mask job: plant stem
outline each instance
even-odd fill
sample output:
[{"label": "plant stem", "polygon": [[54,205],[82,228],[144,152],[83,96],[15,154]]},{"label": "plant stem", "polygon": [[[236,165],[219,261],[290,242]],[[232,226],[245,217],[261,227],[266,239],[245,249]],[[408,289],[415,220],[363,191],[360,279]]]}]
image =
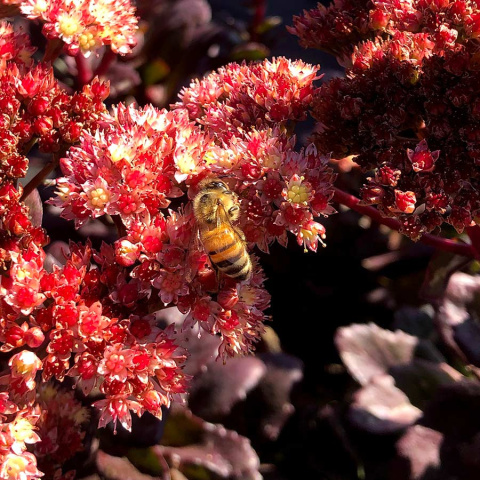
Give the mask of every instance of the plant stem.
[{"label": "plant stem", "polygon": [[125,226],[122,221],[119,215],[112,215],[111,217],[114,224],[117,230],[118,236],[119,238],[123,237],[127,235],[127,231]]},{"label": "plant stem", "polygon": [[[369,217],[378,223],[385,225],[394,230],[398,231],[401,227],[401,223],[395,219],[382,216],[381,212],[375,208],[370,206],[361,205],[358,198],[335,187],[334,192],[334,200],[344,205],[361,214]],[[436,248],[472,258],[480,258],[480,231],[477,238],[479,242],[479,251],[472,245],[454,240],[444,238],[429,234],[424,234],[419,241]]]},{"label": "plant stem", "polygon": [[58,39],[49,39],[44,53],[43,62],[53,62],[58,56],[61,52],[63,48],[64,44],[62,40]]},{"label": "plant stem", "polygon": [[75,56],[75,58],[77,69],[77,85],[80,90],[84,86],[91,80],[93,76],[90,67],[87,62],[86,58],[80,53]]},{"label": "plant stem", "polygon": [[480,227],[477,225],[474,226],[468,227],[467,226],[466,231],[470,239],[477,258],[479,258],[480,256]]},{"label": "plant stem", "polygon": [[110,66],[116,58],[118,56],[110,49],[112,48],[107,47],[107,49],[104,54],[100,63],[95,70],[93,74],[94,78],[96,76],[100,76],[105,75],[105,74],[108,70]]},{"label": "plant stem", "polygon": [[254,9],[254,14],[250,28],[251,41],[257,41],[259,36],[259,28],[265,18],[266,12],[266,0],[253,0],[252,2]]},{"label": "plant stem", "polygon": [[52,160],[43,167],[28,183],[24,188],[22,196],[20,200],[22,201],[42,182],[49,173],[55,169],[59,162],[60,156],[59,154],[55,155],[54,153]]}]

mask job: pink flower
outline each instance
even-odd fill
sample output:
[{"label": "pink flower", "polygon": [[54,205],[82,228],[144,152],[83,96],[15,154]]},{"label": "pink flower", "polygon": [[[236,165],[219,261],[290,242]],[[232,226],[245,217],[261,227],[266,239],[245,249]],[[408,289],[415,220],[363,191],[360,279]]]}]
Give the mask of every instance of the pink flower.
[{"label": "pink flower", "polygon": [[173,302],[176,303],[179,296],[183,296],[188,294],[189,290],[186,280],[185,272],[183,269],[173,272],[169,272],[165,270],[161,270],[160,273],[153,282],[153,286],[159,289],[159,295],[162,302],[167,305]]},{"label": "pink flower", "polygon": [[417,146],[414,151],[407,149],[407,155],[409,159],[412,163],[413,170],[416,172],[424,171],[427,172],[434,170],[435,163],[440,155],[440,149],[432,152],[428,149],[427,141],[424,138]]},{"label": "pink flower", "polygon": [[0,478],[11,479],[34,480],[44,475],[37,469],[37,464],[35,456],[28,452],[23,452],[19,455],[10,452],[2,457],[0,465]]},{"label": "pink flower", "polygon": [[325,229],[322,225],[318,223],[313,221],[309,221],[301,227],[297,236],[297,242],[299,245],[303,245],[305,253],[309,250],[316,252],[318,245],[319,241],[324,247],[323,239],[325,239]]},{"label": "pink flower", "polygon": [[130,413],[131,411],[140,416],[143,411],[142,405],[138,402],[134,400],[129,400],[126,395],[115,395],[103,400],[96,401],[93,405],[100,410],[101,414],[99,422],[99,428],[102,428],[112,421],[114,428],[115,433],[118,420],[124,428],[129,431],[131,430],[132,421]]},{"label": "pink flower", "polygon": [[124,350],[120,344],[116,344],[108,347],[105,351],[103,359],[98,367],[98,373],[116,380],[123,382],[128,378],[129,370],[131,366],[133,354],[132,350]]},{"label": "pink flower", "polygon": [[23,257],[18,259],[18,263],[14,263],[10,271],[10,277],[7,281],[4,277],[0,291],[5,297],[5,301],[14,308],[19,310],[24,315],[31,313],[33,309],[42,304],[45,299],[45,295],[40,292],[40,281],[43,274],[43,264],[44,254],[43,250],[37,249],[30,261]]}]

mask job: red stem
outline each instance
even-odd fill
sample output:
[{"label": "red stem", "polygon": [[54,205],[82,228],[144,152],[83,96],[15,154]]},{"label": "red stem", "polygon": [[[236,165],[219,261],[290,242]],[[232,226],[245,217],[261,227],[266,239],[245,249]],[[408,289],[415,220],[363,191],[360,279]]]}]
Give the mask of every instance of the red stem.
[{"label": "red stem", "polygon": [[267,6],[267,0],[253,0],[254,14],[250,28],[251,41],[258,41],[258,31],[260,26],[263,22],[265,18]]},{"label": "red stem", "polygon": [[108,70],[110,66],[116,58],[118,56],[110,49],[112,48],[107,47],[107,49],[104,54],[100,63],[95,70],[93,76],[100,76],[105,75]]},{"label": "red stem", "polygon": [[77,69],[77,84],[79,89],[80,89],[89,82],[90,82],[93,77],[91,69],[87,62],[87,59],[80,53],[75,56],[75,58]]},{"label": "red stem", "polygon": [[117,229],[117,233],[119,238],[121,238],[127,235],[127,231],[125,226],[122,221],[119,215],[114,215],[110,218],[112,218],[113,222]]},{"label": "red stem", "polygon": [[471,241],[473,249],[475,250],[477,258],[479,258],[480,256],[480,227],[476,225],[475,226],[467,227],[466,230],[469,237]]},{"label": "red stem", "polygon": [[48,39],[43,59],[43,62],[47,63],[50,62],[50,63],[54,61],[62,51],[64,44],[62,40],[58,39]]},{"label": "red stem", "polygon": [[47,176],[50,173],[55,169],[59,162],[60,156],[54,154],[52,160],[43,167],[35,176],[35,177],[30,180],[28,184],[24,187],[21,199],[19,200],[23,201]]},{"label": "red stem", "polygon": [[[363,215],[367,215],[378,223],[385,225],[394,230],[399,230],[401,226],[400,222],[392,218],[382,216],[381,212],[375,208],[370,206],[361,205],[358,198],[335,187],[334,192],[334,200],[342,204]],[[454,240],[452,240],[428,234],[424,234],[420,240],[423,243],[442,250],[473,258],[480,259],[480,232],[478,232],[477,240],[479,241],[479,251],[474,246]]]}]

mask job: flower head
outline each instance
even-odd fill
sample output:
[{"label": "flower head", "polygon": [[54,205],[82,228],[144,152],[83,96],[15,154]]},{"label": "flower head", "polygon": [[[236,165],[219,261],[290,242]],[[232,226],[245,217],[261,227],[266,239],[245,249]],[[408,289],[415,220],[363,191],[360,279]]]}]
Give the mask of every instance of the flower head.
[{"label": "flower head", "polygon": [[24,0],[20,6],[20,11],[30,19],[39,19],[44,23],[43,32],[49,38],[59,38],[67,45],[67,51],[72,55],[76,55],[79,51],[88,56],[92,51],[103,45],[109,45],[115,53],[124,54],[129,53],[136,42],[134,36],[137,26],[137,20],[134,14],[134,9],[129,0]]},{"label": "flower head", "polygon": [[[339,159],[351,154],[364,171],[375,171],[361,191],[363,202],[375,205],[384,215],[398,218],[402,225],[401,231],[417,240],[425,232],[438,231],[442,223],[449,223],[460,232],[472,224],[480,209],[480,188],[478,166],[480,160],[478,99],[478,68],[475,23],[477,4],[469,1],[457,3],[428,1],[376,2],[372,3],[336,4],[326,10],[321,7],[297,20],[296,34],[319,42],[319,46],[330,44],[338,33],[330,31],[323,35],[319,31],[332,23],[339,9],[346,9],[338,19],[342,23],[347,18],[354,30],[346,42],[338,46],[349,60],[346,78],[334,79],[323,85],[314,100],[313,115],[322,126],[315,134],[314,143],[320,151]],[[318,21],[314,32],[299,29],[315,17]],[[372,20],[359,30],[357,21],[367,16]]]}]

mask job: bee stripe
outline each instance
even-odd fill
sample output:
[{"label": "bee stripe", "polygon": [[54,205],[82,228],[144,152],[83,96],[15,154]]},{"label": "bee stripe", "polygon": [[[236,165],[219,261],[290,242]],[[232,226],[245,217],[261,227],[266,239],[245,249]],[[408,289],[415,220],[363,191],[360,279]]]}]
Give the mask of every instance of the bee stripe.
[{"label": "bee stripe", "polygon": [[212,250],[208,251],[208,253],[212,261],[217,264],[223,261],[233,257],[236,255],[239,248],[238,243],[233,242],[228,245],[228,247],[224,249],[220,252]]},{"label": "bee stripe", "polygon": [[237,279],[240,281],[246,280],[250,275],[251,271],[251,263],[249,258],[247,258],[247,261],[242,269],[238,272],[234,274],[229,274],[230,277]]},{"label": "bee stripe", "polygon": [[241,273],[244,269],[248,262],[247,258],[242,262],[237,264],[233,264],[223,270],[223,272],[229,276],[235,277],[237,275]]},{"label": "bee stripe", "polygon": [[218,268],[222,270],[228,274],[236,270],[238,271],[243,268],[245,263],[242,259],[244,256],[242,251],[237,256],[231,257],[219,262],[215,262]]},{"label": "bee stripe", "polygon": [[230,243],[218,249],[213,251],[213,250],[209,252],[209,255],[212,257],[224,252],[229,249],[231,248],[234,243]]}]

